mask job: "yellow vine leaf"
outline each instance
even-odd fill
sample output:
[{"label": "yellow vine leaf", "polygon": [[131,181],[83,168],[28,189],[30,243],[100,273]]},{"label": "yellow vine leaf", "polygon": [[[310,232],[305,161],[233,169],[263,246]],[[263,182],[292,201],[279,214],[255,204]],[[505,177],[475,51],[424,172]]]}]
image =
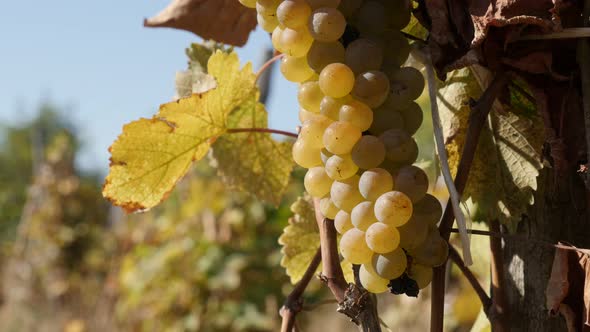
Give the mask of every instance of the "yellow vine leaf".
[{"label": "yellow vine leaf", "polygon": [[218,50],[208,61],[208,73],[217,79],[217,87],[202,94],[196,94],[161,106],[159,112],[151,119],[140,119],[124,126],[123,132],[110,148],[111,156],[110,170],[103,188],[103,195],[114,204],[122,207],[129,212],[152,208],[166,198],[177,182],[185,175],[193,161],[201,159],[206,155],[213,141],[227,130],[227,118],[231,111],[256,94],[255,76],[249,63],[241,69],[236,53],[226,54]]}]

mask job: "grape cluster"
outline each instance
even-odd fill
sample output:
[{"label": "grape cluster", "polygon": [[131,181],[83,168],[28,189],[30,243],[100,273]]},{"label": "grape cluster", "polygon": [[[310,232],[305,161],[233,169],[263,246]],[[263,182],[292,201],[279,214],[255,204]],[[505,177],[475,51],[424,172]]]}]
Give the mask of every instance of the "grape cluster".
[{"label": "grape cluster", "polygon": [[421,95],[425,84],[422,74],[413,67],[403,67],[411,48],[408,41],[400,31],[411,20],[410,2],[406,0],[239,0],[242,4],[257,9],[259,26],[272,34],[273,47],[285,55],[281,60],[280,69],[286,80],[299,83],[298,98],[300,109],[301,130],[291,152],[295,162],[308,170],[303,181],[310,196],[320,198],[320,209],[324,216],[334,220],[336,229],[341,235],[340,252],[349,262],[360,265],[360,280],[365,288],[374,293],[386,292],[391,281],[402,277],[415,281],[419,288],[427,287],[432,276],[432,267],[444,263],[448,250],[436,227],[443,211],[437,199],[427,193],[429,185],[425,171],[413,165],[418,155],[418,147],[412,136],[419,128],[423,119],[422,109],[413,101]]}]

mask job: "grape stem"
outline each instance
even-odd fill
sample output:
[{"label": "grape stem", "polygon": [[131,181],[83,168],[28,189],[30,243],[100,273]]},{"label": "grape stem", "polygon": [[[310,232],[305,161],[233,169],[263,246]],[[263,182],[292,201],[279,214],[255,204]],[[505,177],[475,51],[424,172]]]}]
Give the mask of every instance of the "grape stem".
[{"label": "grape stem", "polygon": [[264,71],[268,69],[274,62],[280,59],[285,55],[283,54],[279,54],[274,56],[262,65],[256,74],[256,78],[255,81],[257,82],[260,77]]},{"label": "grape stem", "polygon": [[237,133],[253,132],[254,133],[265,133],[278,134],[290,137],[297,138],[298,134],[286,131],[268,128],[231,128],[226,130],[226,132],[230,134]]},{"label": "grape stem", "polygon": [[287,297],[279,312],[282,318],[281,332],[293,332],[295,325],[295,319],[297,314],[303,310],[303,302],[302,295],[310,282],[321,261],[321,248],[318,248],[315,255],[310,263],[301,279]]}]

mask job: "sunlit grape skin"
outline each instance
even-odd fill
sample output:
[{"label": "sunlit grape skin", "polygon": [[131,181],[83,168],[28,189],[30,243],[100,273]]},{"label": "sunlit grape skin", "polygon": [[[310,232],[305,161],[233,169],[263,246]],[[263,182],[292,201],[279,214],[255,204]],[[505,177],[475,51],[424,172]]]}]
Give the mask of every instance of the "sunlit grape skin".
[{"label": "sunlit grape skin", "polygon": [[370,225],[365,232],[367,245],[368,245],[370,249],[377,253],[384,254],[392,251],[396,249],[400,242],[400,234],[396,228],[392,226],[379,222],[377,222]]},{"label": "sunlit grape skin", "polygon": [[329,157],[325,164],[325,168],[326,172],[331,179],[338,180],[343,180],[351,177],[356,174],[358,170],[358,166],[354,163],[349,155],[333,155]]},{"label": "sunlit grape skin", "polygon": [[333,182],[330,192],[330,196],[332,197],[332,200],[337,207],[347,212],[351,212],[354,207],[363,200],[363,198],[358,190],[358,186],[359,176],[355,175],[347,179]]},{"label": "sunlit grape skin", "polygon": [[378,220],[384,223],[398,227],[406,223],[410,218],[412,214],[413,208],[411,200],[403,193],[396,191],[391,191],[381,195],[375,202],[375,214]]},{"label": "sunlit grape skin", "polygon": [[351,228],[342,235],[340,242],[340,251],[343,257],[353,264],[361,264],[365,263],[370,262],[373,252],[369,248],[366,243],[365,238],[365,233],[355,228]]},{"label": "sunlit grape skin", "polygon": [[311,196],[316,197],[322,197],[329,193],[333,180],[328,176],[324,168],[324,167],[319,166],[317,167],[313,167],[308,170],[304,178],[304,185],[307,191]]},{"label": "sunlit grape skin", "polygon": [[311,34],[315,40],[325,42],[333,42],[339,39],[345,31],[346,24],[346,20],[342,14],[335,8],[324,7],[314,10],[310,15],[308,23],[308,27]]},{"label": "sunlit grape skin", "polygon": [[361,137],[362,134],[360,130],[356,127],[347,122],[337,121],[330,124],[324,132],[323,143],[326,149],[332,153],[337,154],[349,154],[354,146]]},{"label": "sunlit grape skin", "polygon": [[336,215],[334,219],[334,224],[336,229],[339,234],[343,234],[350,229],[354,227],[354,226],[351,222],[350,215],[347,211],[340,210]]},{"label": "sunlit grape skin", "polygon": [[370,201],[364,201],[356,205],[352,210],[350,214],[351,222],[356,228],[365,231],[373,224],[378,221],[374,214],[374,203]]},{"label": "sunlit grape skin", "polygon": [[311,13],[311,8],[308,3],[304,0],[284,0],[277,8],[277,17],[279,22],[284,26],[294,29],[305,26]]},{"label": "sunlit grape skin", "polygon": [[319,81],[320,88],[325,95],[335,98],[341,98],[346,96],[353,90],[355,83],[355,78],[354,74],[350,68],[344,64],[340,63],[332,63],[323,68],[320,74]]},{"label": "sunlit grape skin", "polygon": [[377,294],[386,292],[388,289],[387,285],[389,284],[389,280],[383,278],[379,276],[375,273],[369,271],[369,267],[370,263],[366,264],[362,264],[359,271],[359,278],[362,286],[369,292]]},{"label": "sunlit grape skin", "polygon": [[383,194],[392,190],[394,183],[393,178],[389,172],[383,169],[379,168],[375,168],[366,171],[362,174],[359,180],[359,190],[363,197],[368,200],[375,201]]}]

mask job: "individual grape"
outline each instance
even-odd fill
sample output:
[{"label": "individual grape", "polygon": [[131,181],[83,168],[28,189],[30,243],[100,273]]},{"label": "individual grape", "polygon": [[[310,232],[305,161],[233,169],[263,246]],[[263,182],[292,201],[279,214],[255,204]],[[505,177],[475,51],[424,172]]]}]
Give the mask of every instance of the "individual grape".
[{"label": "individual grape", "polygon": [[395,279],[401,276],[405,271],[407,267],[407,257],[405,253],[400,247],[388,253],[383,254],[379,254],[373,255],[372,260],[372,265],[375,272],[380,276],[388,280]]},{"label": "individual grape", "polygon": [[[383,32],[388,24],[388,20],[386,8],[380,3],[375,1],[366,1],[361,7],[357,15],[356,24],[357,28],[363,33],[372,34],[379,34]],[[402,1],[395,0],[394,1],[400,2]]]},{"label": "individual grape", "polygon": [[298,57],[284,56],[281,60],[280,70],[285,78],[290,81],[298,83],[305,81],[311,77],[314,73],[312,69],[308,67],[305,57]]},{"label": "individual grape", "polygon": [[386,103],[377,108],[373,112],[373,121],[369,130],[373,135],[379,135],[386,131],[390,129],[405,129],[404,122],[402,115],[398,112],[390,108],[386,107]]},{"label": "individual grape", "polygon": [[352,159],[357,166],[362,169],[370,169],[374,168],[378,166],[384,161],[385,157],[385,147],[381,141],[377,137],[369,135],[364,135],[366,136],[362,136],[352,149],[351,154]]},{"label": "individual grape", "polygon": [[278,7],[282,0],[264,0],[260,1],[261,0],[257,1],[255,6],[257,13],[262,15],[266,17],[269,16],[275,16],[276,18],[276,11]]},{"label": "individual grape", "polygon": [[372,108],[378,107],[384,103],[388,96],[390,87],[389,79],[385,73],[375,70],[360,73],[356,78],[352,94],[355,98],[363,102]]},{"label": "individual grape", "polygon": [[363,0],[341,0],[340,4],[338,8],[345,17],[350,17],[354,15],[363,3]]},{"label": "individual grape", "polygon": [[345,54],[345,64],[349,66],[353,71],[357,75],[368,71],[377,70],[380,68],[383,61],[383,51],[379,44],[373,40],[365,38],[359,38],[348,45]]},{"label": "individual grape", "polygon": [[367,268],[368,264],[362,264],[359,271],[359,279],[362,286],[369,292],[377,294],[386,292],[388,289],[389,280],[382,278],[375,274],[369,272]]},{"label": "individual grape", "polygon": [[353,264],[361,264],[365,263],[370,262],[372,257],[373,253],[368,247],[365,241],[365,233],[355,228],[352,228],[345,232],[342,236],[339,244],[340,252],[344,258]]},{"label": "individual grape", "polygon": [[406,132],[400,129],[391,129],[382,133],[378,138],[384,143],[386,150],[386,158],[398,164],[411,164],[416,160],[418,153],[418,148],[416,143],[412,137]]},{"label": "individual grape", "polygon": [[399,67],[406,62],[411,50],[410,44],[403,34],[399,31],[395,30],[389,30],[386,35],[383,52],[384,53],[384,57],[383,65],[389,67]]},{"label": "individual grape", "polygon": [[413,206],[411,200],[403,193],[396,191],[391,191],[383,194],[376,200],[374,210],[376,216],[379,221],[398,227],[406,223],[412,215]]},{"label": "individual grape", "polygon": [[394,250],[399,246],[400,240],[400,234],[396,228],[390,225],[384,224],[385,223],[376,222],[369,226],[365,233],[366,239],[367,244],[370,249],[376,253],[382,253],[380,254],[388,253]]},{"label": "individual grape", "polygon": [[278,25],[278,21],[275,15],[269,15],[257,14],[257,21],[260,27],[265,31],[271,34]]},{"label": "individual grape", "polygon": [[300,108],[299,112],[299,116],[298,116],[301,123],[306,122],[304,121],[309,120],[323,117],[321,114],[310,112],[302,108]]},{"label": "individual grape", "polygon": [[425,85],[424,79],[420,71],[412,67],[403,67],[401,68],[387,73],[390,80],[390,96],[395,103],[401,107],[401,106],[410,104],[413,100],[417,99],[423,92]]},{"label": "individual grape", "polygon": [[[408,222],[398,228],[400,235],[400,246],[406,250],[410,250],[418,248],[425,240],[428,234],[429,226],[428,224],[421,222],[417,219],[413,215]],[[415,210],[413,214],[417,213]],[[416,208],[414,205],[414,211]]]},{"label": "individual grape", "polygon": [[333,155],[328,158],[325,164],[325,169],[329,177],[334,180],[343,180],[351,177],[356,174],[358,170],[358,166],[354,163],[349,155]]},{"label": "individual grape", "polygon": [[411,19],[411,14],[409,5],[410,1],[390,1],[386,1],[387,5],[387,14],[391,16],[388,21],[389,27],[395,30],[400,30],[407,26]]},{"label": "individual grape", "polygon": [[335,154],[349,154],[356,143],[361,137],[362,134],[360,130],[356,127],[347,122],[337,121],[329,125],[325,131],[323,137],[323,142],[327,150]]},{"label": "individual grape", "polygon": [[433,271],[432,267],[429,267],[421,264],[413,263],[410,267],[407,272],[409,277],[415,281],[420,289],[424,289],[431,283],[433,275]]},{"label": "individual grape", "polygon": [[421,200],[414,204],[414,210],[412,218],[413,218],[422,223],[426,224],[430,226],[435,226],[439,222],[442,215],[442,207],[438,199],[430,194],[426,194]]},{"label": "individual grape", "polygon": [[321,148],[311,146],[307,144],[304,140],[298,139],[294,144],[292,150],[292,155],[295,162],[299,165],[305,168],[309,168],[321,165],[321,161],[320,152]]},{"label": "individual grape", "polygon": [[308,65],[315,71],[319,73],[328,65],[332,63],[343,63],[345,58],[345,51],[344,47],[340,42],[336,41],[332,42],[328,42],[314,41],[311,46],[308,52],[307,57]]},{"label": "individual grape", "polygon": [[440,235],[436,227],[430,227],[428,235],[425,241],[417,248],[409,251],[415,262],[426,266],[435,267],[442,265],[446,262],[448,255],[448,244]]},{"label": "individual grape", "polygon": [[347,211],[340,210],[336,215],[334,219],[334,224],[336,229],[339,234],[343,234],[350,229],[354,227],[352,223],[351,222],[350,215]]},{"label": "individual grape", "polygon": [[344,64],[340,63],[332,63],[328,65],[321,71],[319,79],[320,88],[325,95],[335,98],[340,98],[344,97],[350,93],[355,85],[355,79],[354,74],[350,68]]},{"label": "individual grape", "polygon": [[334,154],[330,152],[326,149],[324,149],[326,148],[322,149],[320,153],[320,157],[322,161],[323,164],[326,164],[328,159],[332,156],[334,155]]},{"label": "individual grape", "polygon": [[410,135],[414,135],[422,124],[423,120],[423,114],[422,110],[418,104],[412,101],[408,106],[400,109],[399,112],[403,118],[404,128],[406,132]]},{"label": "individual grape", "polygon": [[346,19],[336,8],[322,7],[313,11],[309,19],[308,27],[311,34],[315,40],[326,42],[333,42],[338,40],[344,32],[346,27]]},{"label": "individual grape", "polygon": [[306,110],[315,113],[320,113],[320,104],[324,96],[321,90],[317,81],[308,81],[303,83],[299,86],[298,93],[298,101],[301,106]]},{"label": "individual grape", "polygon": [[366,131],[370,126],[373,120],[373,112],[370,107],[363,103],[356,100],[352,100],[341,106],[339,113],[339,120],[348,122],[357,127],[362,131]]},{"label": "individual grape", "polygon": [[284,30],[282,27],[278,26],[273,30],[271,37],[271,41],[274,48],[278,51],[285,54],[285,50],[281,43],[281,37],[282,33]]},{"label": "individual grape", "polygon": [[306,190],[311,196],[319,198],[324,196],[330,192],[331,186],[333,181],[327,174],[323,166],[316,166],[318,167],[313,167],[308,170],[304,178],[304,186]]},{"label": "individual grape", "polygon": [[323,216],[329,219],[334,219],[339,210],[328,195],[320,200],[320,211]]},{"label": "individual grape", "polygon": [[384,169],[380,168],[374,168],[366,171],[360,176],[359,183],[359,191],[364,198],[371,201],[375,201],[383,194],[392,190],[394,182],[392,177],[389,172]]},{"label": "individual grape", "polygon": [[307,0],[307,1],[313,10],[320,8],[325,7],[335,8],[338,7],[341,1],[342,0]]},{"label": "individual grape", "polygon": [[311,14],[311,8],[305,0],[285,0],[277,7],[276,12],[279,23],[288,28],[294,29],[298,28],[303,27],[307,24],[308,19]]},{"label": "individual grape", "polygon": [[256,0],[239,0],[240,3],[246,7],[251,8],[256,8]]},{"label": "individual grape", "polygon": [[326,95],[322,100],[320,104],[320,114],[321,114],[335,121],[339,120],[340,107],[344,104],[345,100],[342,98],[333,98]]},{"label": "individual grape", "polygon": [[303,122],[299,136],[299,140],[305,140],[305,144],[311,147],[318,148],[323,148],[323,134],[326,129],[333,121],[323,116],[318,114],[319,115],[311,119]]},{"label": "individual grape", "polygon": [[350,213],[354,207],[358,204],[363,201],[363,198],[358,190],[358,186],[359,176],[355,175],[347,179],[338,181],[334,181],[331,188],[330,193],[331,198],[335,205],[340,209]]},{"label": "individual grape", "polygon": [[305,58],[306,65],[308,60],[305,57],[313,42],[313,39],[309,33],[306,28],[297,29],[285,28],[280,36],[280,44],[285,54],[295,57],[301,57]]},{"label": "individual grape", "polygon": [[402,192],[408,196],[412,201],[414,203],[419,201],[425,196],[429,186],[428,178],[425,172],[421,168],[411,165],[400,168],[395,180],[395,190]]},{"label": "individual grape", "polygon": [[356,205],[352,210],[350,214],[351,221],[354,226],[358,229],[365,231],[369,228],[369,226],[378,221],[377,220],[374,214],[374,206],[373,202],[369,201],[364,201]]}]

